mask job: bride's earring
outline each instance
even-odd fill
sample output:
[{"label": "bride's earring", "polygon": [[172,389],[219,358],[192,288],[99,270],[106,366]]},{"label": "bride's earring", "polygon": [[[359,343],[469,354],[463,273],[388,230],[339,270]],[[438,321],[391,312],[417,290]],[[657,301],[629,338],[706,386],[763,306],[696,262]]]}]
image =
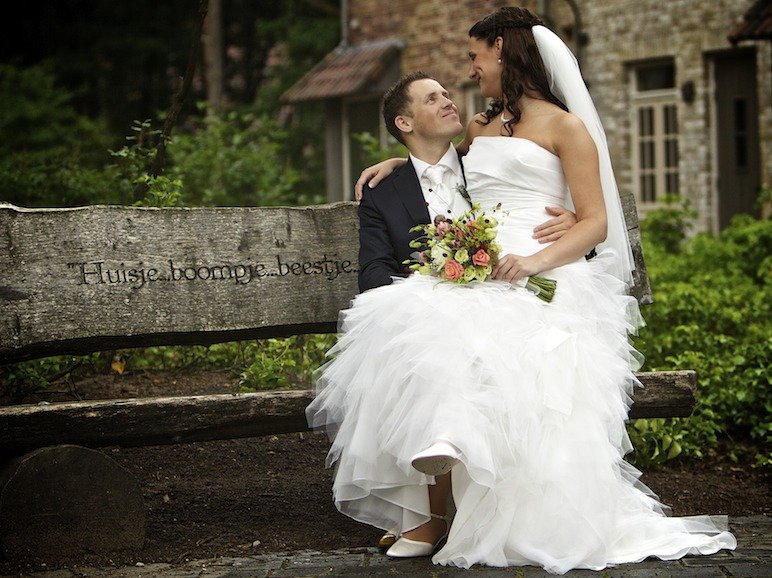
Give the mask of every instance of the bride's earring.
[{"label": "bride's earring", "polygon": [[497,61],[497,62],[499,65],[502,64],[502,60],[499,58]]}]

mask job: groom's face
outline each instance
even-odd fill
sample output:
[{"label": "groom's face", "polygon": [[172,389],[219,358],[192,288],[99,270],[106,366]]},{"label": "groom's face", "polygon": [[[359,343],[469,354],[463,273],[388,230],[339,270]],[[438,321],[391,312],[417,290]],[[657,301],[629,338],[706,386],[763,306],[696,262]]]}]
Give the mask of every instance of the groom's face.
[{"label": "groom's face", "polygon": [[456,105],[450,100],[448,91],[434,79],[421,79],[412,83],[409,88],[410,101],[409,112],[404,119],[408,124],[414,137],[425,138],[434,140],[440,138],[450,140],[460,134],[463,130]]}]

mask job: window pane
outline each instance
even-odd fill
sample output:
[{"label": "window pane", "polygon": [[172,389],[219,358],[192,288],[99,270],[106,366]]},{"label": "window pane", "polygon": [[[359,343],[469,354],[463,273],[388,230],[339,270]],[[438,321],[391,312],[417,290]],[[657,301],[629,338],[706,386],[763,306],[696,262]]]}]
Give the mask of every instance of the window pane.
[{"label": "window pane", "polygon": [[643,141],[639,143],[640,159],[640,168],[644,170],[654,168],[654,141]]},{"label": "window pane", "polygon": [[679,194],[678,176],[678,172],[671,172],[666,175],[666,184],[667,192],[674,194]]},{"label": "window pane", "polygon": [[677,134],[678,130],[677,115],[677,109],[675,105],[669,105],[664,107],[664,121],[665,133],[670,135]]},{"label": "window pane", "polygon": [[665,141],[665,166],[669,168],[674,168],[678,166],[678,141],[675,139],[669,139]]},{"label": "window pane", "polygon": [[653,133],[653,112],[654,112],[652,107],[643,107],[639,109],[639,136],[651,136]]},{"label": "window pane", "polygon": [[665,89],[675,87],[675,68],[673,62],[650,66],[640,66],[636,71],[637,87],[638,91],[645,91]]},{"label": "window pane", "polygon": [[656,196],[655,193],[655,184],[654,175],[647,174],[641,176],[641,195],[642,201],[647,202],[653,202]]}]

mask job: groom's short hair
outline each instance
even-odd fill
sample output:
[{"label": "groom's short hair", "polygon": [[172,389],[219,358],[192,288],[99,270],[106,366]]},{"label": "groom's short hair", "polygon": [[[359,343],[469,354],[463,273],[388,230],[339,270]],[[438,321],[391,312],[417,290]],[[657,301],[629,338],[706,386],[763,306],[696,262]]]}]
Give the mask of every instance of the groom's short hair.
[{"label": "groom's short hair", "polygon": [[427,79],[434,79],[430,75],[422,71],[414,71],[403,76],[384,94],[382,108],[385,125],[390,134],[396,138],[400,143],[405,144],[402,132],[395,124],[395,120],[397,116],[407,114],[411,99],[409,93],[409,88],[412,83],[418,80]]}]

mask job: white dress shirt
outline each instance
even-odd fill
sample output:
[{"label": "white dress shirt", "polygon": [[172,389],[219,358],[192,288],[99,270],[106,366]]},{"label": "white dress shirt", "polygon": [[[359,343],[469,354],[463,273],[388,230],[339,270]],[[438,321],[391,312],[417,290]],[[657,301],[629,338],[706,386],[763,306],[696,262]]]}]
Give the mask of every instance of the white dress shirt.
[{"label": "white dress shirt", "polygon": [[[432,222],[437,215],[442,215],[448,218],[458,217],[471,207],[457,189],[464,186],[463,174],[459,158],[454,146],[450,145],[447,151],[436,165],[430,165],[411,154],[410,158],[416,171],[429,212]],[[441,184],[434,183],[427,172],[432,166],[446,169]]]}]

